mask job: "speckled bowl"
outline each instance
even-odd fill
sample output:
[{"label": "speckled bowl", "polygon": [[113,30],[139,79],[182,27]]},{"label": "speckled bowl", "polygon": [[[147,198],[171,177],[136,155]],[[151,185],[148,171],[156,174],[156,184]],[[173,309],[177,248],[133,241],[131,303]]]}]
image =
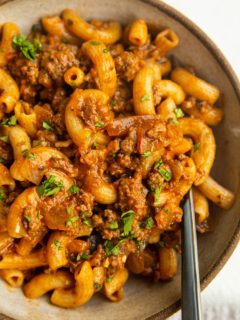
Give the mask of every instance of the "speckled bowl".
[{"label": "speckled bowl", "polygon": [[[240,235],[240,198],[239,194],[240,160],[240,89],[238,80],[228,63],[220,51],[204,33],[192,22],[174,9],[158,0],[47,0],[6,0],[0,2],[0,22],[14,21],[20,25],[23,32],[27,32],[32,24],[36,22],[41,16],[60,13],[66,7],[73,8],[85,18],[114,19],[127,23],[135,18],[140,17],[160,27],[171,27],[177,32],[181,40],[180,46],[173,53],[181,63],[194,66],[199,75],[218,86],[223,94],[220,103],[225,112],[224,121],[215,131],[217,142],[217,155],[212,174],[218,181],[236,193],[237,197],[235,204],[232,209],[226,212],[214,206],[211,207],[211,214],[213,218],[214,229],[212,233],[199,237],[199,248],[200,268],[202,288],[206,287],[221,269],[233,251],[238,242]],[[29,300],[25,298],[20,290],[10,290],[4,283],[0,281],[0,312],[6,316],[0,315],[0,319],[9,319],[9,317],[19,320],[40,320],[48,318],[48,320],[96,320],[121,320],[165,319],[179,309],[181,292],[180,271],[174,280],[170,282],[153,284],[144,279],[134,277],[129,280],[125,288],[125,299],[118,303],[111,303],[99,295],[95,297],[85,306],[71,310],[60,309],[49,304],[47,297],[36,300]]]}]

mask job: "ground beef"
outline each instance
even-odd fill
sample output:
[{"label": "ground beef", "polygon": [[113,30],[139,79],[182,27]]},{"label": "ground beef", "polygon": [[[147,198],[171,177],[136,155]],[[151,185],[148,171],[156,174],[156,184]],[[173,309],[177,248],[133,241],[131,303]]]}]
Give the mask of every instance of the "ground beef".
[{"label": "ground beef", "polygon": [[121,152],[125,154],[130,154],[136,152],[137,135],[137,131],[134,129],[130,130],[127,137],[123,140],[122,139],[121,146]]},{"label": "ground beef", "polygon": [[120,230],[115,230],[111,228],[111,224],[113,221],[117,223],[119,226],[119,217],[114,211],[107,209],[102,212],[98,214],[93,216],[92,221],[93,221],[93,225],[96,229],[101,235],[103,239],[111,240],[111,239],[115,238],[115,239],[120,237]]},{"label": "ground beef", "polygon": [[58,84],[59,85],[63,83],[64,82],[63,77],[64,73],[71,67],[75,66],[79,66],[79,61],[76,57],[75,55],[76,51],[74,46],[72,46],[61,43],[61,44],[57,45],[55,49],[47,48],[46,48],[45,52],[44,50],[40,57],[40,64],[41,70],[42,72],[46,72],[49,76],[54,82],[54,84]]},{"label": "ground beef", "polygon": [[147,192],[146,188],[145,188],[142,183],[141,178],[138,174],[136,177],[128,178],[124,178],[120,179],[118,187],[119,202],[119,207],[122,212],[130,210],[134,211],[136,216],[135,217],[138,221],[145,217],[147,213],[147,209],[146,196]]},{"label": "ground beef", "polygon": [[90,127],[94,130],[96,130],[96,128],[100,128],[113,119],[113,114],[111,110],[110,109],[108,104],[102,104],[102,102],[98,100],[93,96],[89,96],[88,98],[82,99],[78,101],[78,110],[77,115],[81,117],[88,126]]},{"label": "ground beef", "polygon": [[115,60],[115,65],[117,74],[125,80],[128,81],[132,81],[141,67],[142,63],[142,61],[135,55],[131,52],[127,51],[124,51],[118,55],[114,60]]},{"label": "ground beef", "polygon": [[9,165],[8,164],[12,163],[13,159],[13,152],[11,146],[9,144],[4,142],[0,140],[0,164],[1,162],[5,165]]},{"label": "ground beef", "polygon": [[151,190],[155,190],[155,189],[159,188],[159,186],[163,185],[164,179],[159,172],[154,171],[149,173],[147,181],[148,185]]},{"label": "ground beef", "polygon": [[118,78],[117,86],[114,97],[110,100],[110,105],[113,111],[117,113],[120,113],[125,114],[133,111],[133,107],[132,92],[131,88],[128,82],[127,82],[122,79]]},{"label": "ground beef", "polygon": [[24,56],[20,55],[17,55],[15,59],[11,61],[8,65],[9,70],[14,79],[18,81],[21,79],[25,79],[29,84],[34,85],[38,84],[39,68],[39,63],[38,59],[32,60],[27,60]]}]

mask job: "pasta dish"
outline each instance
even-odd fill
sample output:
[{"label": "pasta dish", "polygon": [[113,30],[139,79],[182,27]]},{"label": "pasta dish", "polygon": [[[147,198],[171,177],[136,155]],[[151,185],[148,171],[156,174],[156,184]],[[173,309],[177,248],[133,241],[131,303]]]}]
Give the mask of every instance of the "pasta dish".
[{"label": "pasta dish", "polygon": [[126,26],[121,26],[118,22],[93,20],[87,23],[74,10],[65,9],[60,16],[43,17],[39,23],[34,25],[26,37],[14,22],[7,22],[1,26],[0,56],[0,275],[11,287],[22,287],[25,297],[33,299],[50,292],[50,302],[60,307],[69,308],[77,307],[89,301],[95,293],[101,292],[111,301],[120,301],[123,296],[123,288],[130,272],[151,278],[155,281],[172,279],[177,271],[177,256],[181,251],[181,223],[183,213],[181,203],[186,193],[192,188],[194,198],[197,228],[199,232],[204,233],[210,231],[208,199],[224,209],[230,209],[234,200],[234,195],[215,181],[210,175],[215,157],[216,145],[212,128],[222,120],[223,111],[215,105],[220,95],[219,89],[203,79],[189,66],[183,66],[170,59],[168,53],[180,44],[176,32],[168,28],[154,33],[144,20],[137,19]]}]

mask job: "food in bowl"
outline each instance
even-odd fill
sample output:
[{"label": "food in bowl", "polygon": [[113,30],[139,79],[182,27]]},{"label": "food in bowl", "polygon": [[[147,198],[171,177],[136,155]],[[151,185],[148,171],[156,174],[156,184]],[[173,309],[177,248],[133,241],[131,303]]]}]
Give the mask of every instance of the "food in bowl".
[{"label": "food in bowl", "polygon": [[22,287],[27,298],[38,298],[51,290],[51,303],[61,307],[70,308],[83,305],[97,292],[101,290],[110,301],[119,301],[123,296],[123,286],[127,280],[129,271],[158,280],[170,280],[177,273],[177,253],[181,251],[180,226],[182,215],[181,201],[189,190],[193,188],[198,230],[203,233],[208,231],[209,200],[226,209],[230,208],[235,196],[209,176],[214,161],[216,145],[213,133],[209,126],[215,126],[222,120],[223,113],[215,104],[220,94],[219,89],[197,76],[191,68],[173,67],[167,55],[180,42],[177,34],[171,29],[162,30],[156,35],[150,34],[146,22],[139,18],[124,28],[117,22],[83,21],[73,10],[65,9],[61,16],[42,17],[41,24],[34,25],[28,36],[22,35],[17,25],[13,23],[7,23],[2,26],[0,65],[1,106],[0,165],[0,229],[0,276],[13,287]]}]

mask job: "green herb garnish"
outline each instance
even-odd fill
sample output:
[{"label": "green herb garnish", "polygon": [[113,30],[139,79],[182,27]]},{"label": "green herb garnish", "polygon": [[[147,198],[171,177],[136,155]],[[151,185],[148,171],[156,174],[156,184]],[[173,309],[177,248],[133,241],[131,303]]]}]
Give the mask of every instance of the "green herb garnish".
[{"label": "green herb garnish", "polygon": [[96,121],[95,126],[100,128],[104,127],[105,123],[104,125],[104,122],[99,122],[101,121],[97,122]]},{"label": "green herb garnish", "polygon": [[200,143],[196,143],[193,148],[195,153],[197,151],[200,149]]},{"label": "green herb garnish", "polygon": [[97,46],[101,44],[102,43],[94,40],[93,40],[89,42],[91,43],[90,44],[94,46]]},{"label": "green herb garnish", "polygon": [[31,222],[31,217],[27,215],[24,215],[24,220],[28,222],[28,223]]},{"label": "green herb garnish", "polygon": [[90,257],[90,255],[86,253],[81,253],[83,254],[78,253],[76,259],[77,262],[81,260],[88,260]]},{"label": "green herb garnish", "polygon": [[174,112],[176,116],[176,118],[180,118],[185,116],[185,115],[182,110],[181,108],[175,108]]},{"label": "green herb garnish", "polygon": [[135,212],[133,210],[129,210],[129,211],[122,213],[121,218],[123,222],[123,236],[128,236],[130,234],[132,226],[135,216]]},{"label": "green herb garnish", "polygon": [[90,222],[90,219],[88,217],[84,217],[83,219],[83,223],[90,228],[92,228],[92,226]]},{"label": "green herb garnish", "polygon": [[110,51],[109,48],[104,48],[103,50],[103,54],[104,52],[105,54],[109,52]]},{"label": "green herb garnish", "polygon": [[70,217],[65,221],[65,225],[67,226],[71,226],[72,224],[72,223],[76,222],[79,218],[78,216],[72,216],[74,217]]},{"label": "green herb garnish", "polygon": [[72,185],[69,189],[72,194],[78,194],[80,192],[80,188],[78,186],[74,185]]},{"label": "green herb garnish", "polygon": [[107,228],[113,230],[114,230],[118,229],[119,225],[118,227],[118,222],[116,221],[110,221],[112,222],[108,223]]},{"label": "green herb garnish", "polygon": [[142,154],[142,155],[144,159],[148,158],[150,156],[151,152],[152,151],[147,151]]},{"label": "green herb garnish", "polygon": [[109,240],[106,240],[103,246],[106,254],[108,256],[112,255],[117,256],[119,253],[121,248],[121,244],[125,241],[127,240],[125,239],[123,239],[119,241],[116,245]]},{"label": "green herb garnish", "polygon": [[109,277],[105,280],[109,283],[112,282],[113,278],[112,276]]},{"label": "green herb garnish", "polygon": [[145,95],[140,98],[140,102],[143,102],[150,101],[150,96],[147,94]]},{"label": "green herb garnish", "polygon": [[160,195],[163,187],[164,186],[160,185],[161,186],[155,189],[154,190],[154,206],[156,206],[160,204]]},{"label": "green herb garnish", "polygon": [[176,125],[179,123],[177,119],[177,117],[173,117],[175,118],[170,119],[170,123]]},{"label": "green herb garnish", "polygon": [[157,161],[154,166],[154,169],[157,170],[163,165],[163,161],[161,159]]},{"label": "green herb garnish", "polygon": [[55,181],[55,176],[51,175],[49,179],[44,181],[43,183],[36,188],[37,192],[40,197],[43,196],[50,196],[54,195],[60,191],[64,190],[64,187],[61,181]]},{"label": "green herb garnish", "polygon": [[98,283],[94,282],[94,287],[97,291],[101,289],[102,287],[102,285]]},{"label": "green herb garnish", "polygon": [[36,159],[36,155],[32,153],[28,152],[28,150],[27,150],[23,152],[23,157],[28,159],[32,159],[32,160]]},{"label": "green herb garnish", "polygon": [[144,223],[145,227],[147,230],[151,230],[152,226],[153,228],[154,222],[154,221],[152,217],[148,217]]},{"label": "green herb garnish", "polygon": [[6,197],[6,196],[5,192],[3,188],[0,188],[0,201],[4,202]]},{"label": "green herb garnish", "polygon": [[67,207],[66,210],[66,211],[69,216],[72,212],[72,208],[71,207]]},{"label": "green herb garnish", "polygon": [[43,121],[42,126],[45,130],[50,131],[54,131],[54,129],[52,125],[49,121]]},{"label": "green herb garnish", "polygon": [[8,118],[5,117],[1,123],[0,124],[0,125],[5,127],[14,126],[17,124],[17,120],[15,115],[12,116]]},{"label": "green herb garnish", "polygon": [[165,208],[163,209],[164,213],[168,213],[169,212],[168,208]]},{"label": "green herb garnish", "polygon": [[111,107],[113,107],[117,105],[117,101],[115,99],[111,99],[109,104],[110,104]]},{"label": "green herb garnish", "polygon": [[95,142],[92,144],[92,148],[95,150],[98,149],[99,145],[97,142]]},{"label": "green herb garnish", "polygon": [[158,170],[159,172],[166,181],[170,181],[172,177],[172,173],[169,171],[163,168],[161,168]]},{"label": "green herb garnish", "polygon": [[63,249],[62,248],[61,242],[58,240],[54,240],[53,244],[51,246],[52,248],[56,248],[55,247],[59,250]]},{"label": "green herb garnish", "polygon": [[9,142],[8,136],[2,136],[1,138],[0,136],[0,140],[6,143],[8,143],[8,140]]},{"label": "green herb garnish", "polygon": [[31,60],[35,59],[37,52],[41,51],[42,49],[42,45],[39,39],[34,39],[33,42],[30,42],[25,35],[20,34],[13,37],[12,43],[14,48],[19,49],[28,60]]}]

